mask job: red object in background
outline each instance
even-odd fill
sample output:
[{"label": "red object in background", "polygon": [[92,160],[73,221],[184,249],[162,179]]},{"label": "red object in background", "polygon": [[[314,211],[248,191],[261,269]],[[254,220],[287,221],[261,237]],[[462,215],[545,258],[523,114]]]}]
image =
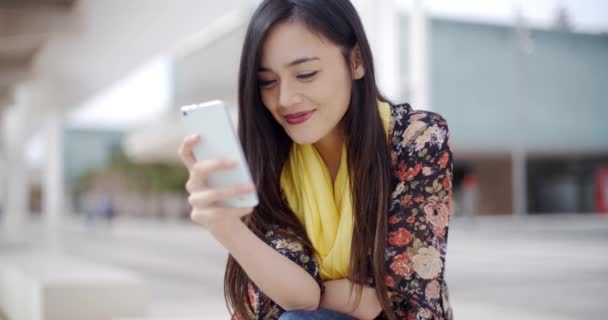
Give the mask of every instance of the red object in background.
[{"label": "red object in background", "polygon": [[595,173],[595,185],[594,187],[596,203],[596,212],[604,214],[608,214],[608,167],[598,167]]},{"label": "red object in background", "polygon": [[474,189],[478,187],[478,181],[475,175],[470,174],[466,174],[462,180],[462,187],[466,189]]},{"label": "red object in background", "polygon": [[463,216],[475,216],[479,214],[480,197],[479,190],[479,184],[477,178],[474,174],[466,174],[463,178],[461,182],[461,189],[462,191],[460,197],[460,211]]}]

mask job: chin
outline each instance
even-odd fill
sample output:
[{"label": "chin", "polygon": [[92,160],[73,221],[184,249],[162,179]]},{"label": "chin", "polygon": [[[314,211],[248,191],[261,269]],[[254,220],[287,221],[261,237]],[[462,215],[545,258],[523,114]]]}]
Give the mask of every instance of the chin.
[{"label": "chin", "polygon": [[291,138],[294,143],[299,144],[313,144],[320,140],[320,137],[319,137],[315,135],[299,134],[289,133],[288,131],[288,136]]}]

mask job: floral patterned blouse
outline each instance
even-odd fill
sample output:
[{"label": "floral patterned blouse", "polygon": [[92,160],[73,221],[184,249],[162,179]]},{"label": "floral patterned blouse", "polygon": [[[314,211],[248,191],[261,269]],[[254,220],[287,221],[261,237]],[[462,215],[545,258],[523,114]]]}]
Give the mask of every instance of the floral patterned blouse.
[{"label": "floral patterned blouse", "polygon": [[[392,105],[389,133],[391,140],[389,145],[394,172],[392,196],[388,216],[385,283],[391,292],[392,308],[399,319],[431,319],[452,320],[452,311],[448,298],[448,292],[444,276],[452,186],[452,153],[447,123],[440,115],[430,112],[413,110],[408,104]],[[277,238],[271,230],[266,235],[265,241],[276,250],[304,268],[323,287],[318,267],[310,252],[306,252],[300,243],[289,239]],[[251,280],[248,285],[249,298],[256,313],[250,316],[258,320],[277,319],[284,311],[261,291]],[[374,277],[370,275],[367,285],[374,287]],[[388,319],[383,311],[376,319]]]}]

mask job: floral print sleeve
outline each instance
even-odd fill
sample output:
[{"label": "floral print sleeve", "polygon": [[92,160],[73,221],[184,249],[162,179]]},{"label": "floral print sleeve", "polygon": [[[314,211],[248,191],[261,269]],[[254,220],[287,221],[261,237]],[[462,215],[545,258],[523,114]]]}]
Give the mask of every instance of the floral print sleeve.
[{"label": "floral print sleeve", "polygon": [[[277,237],[273,231],[268,231],[265,236],[265,240],[270,246],[283,255],[306,270],[317,282],[323,291],[322,279],[321,281],[318,265],[309,252],[305,250],[300,242],[295,240],[279,237]],[[252,318],[260,320],[267,320],[278,319],[284,310],[267,296],[251,281],[248,282],[248,292],[249,298],[254,310],[254,314],[250,314]],[[278,225],[273,228],[280,228]]]},{"label": "floral print sleeve", "polygon": [[392,294],[393,307],[399,318],[408,319],[452,319],[452,314],[448,299],[447,287],[444,280],[444,271],[452,188],[452,157],[447,122],[439,115],[434,113],[414,111],[408,104],[394,107],[393,111],[395,119],[391,155],[394,171],[394,186],[388,219],[387,249],[386,253],[387,263],[385,282]]}]

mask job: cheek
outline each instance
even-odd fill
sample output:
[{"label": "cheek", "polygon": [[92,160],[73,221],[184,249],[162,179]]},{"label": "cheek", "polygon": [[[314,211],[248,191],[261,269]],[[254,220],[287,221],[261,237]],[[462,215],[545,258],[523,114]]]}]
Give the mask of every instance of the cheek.
[{"label": "cheek", "polygon": [[260,96],[263,104],[267,110],[271,113],[274,118],[278,121],[277,116],[278,116],[277,111],[277,105],[276,100],[273,95],[274,95],[273,90],[261,90],[260,92]]},{"label": "cheek", "polygon": [[260,89],[259,91],[262,102],[267,109],[272,112],[273,108],[274,110],[272,99],[269,91]]},{"label": "cheek", "polygon": [[351,81],[349,77],[345,77],[339,72],[337,72],[315,85],[314,91],[319,99],[323,103],[329,106],[332,106],[336,112],[343,113],[346,108],[347,110],[350,100],[352,87],[351,86]]},{"label": "cheek", "polygon": [[271,104],[271,101],[269,93],[267,90],[259,89],[259,93],[262,101],[265,106],[270,109]]}]

